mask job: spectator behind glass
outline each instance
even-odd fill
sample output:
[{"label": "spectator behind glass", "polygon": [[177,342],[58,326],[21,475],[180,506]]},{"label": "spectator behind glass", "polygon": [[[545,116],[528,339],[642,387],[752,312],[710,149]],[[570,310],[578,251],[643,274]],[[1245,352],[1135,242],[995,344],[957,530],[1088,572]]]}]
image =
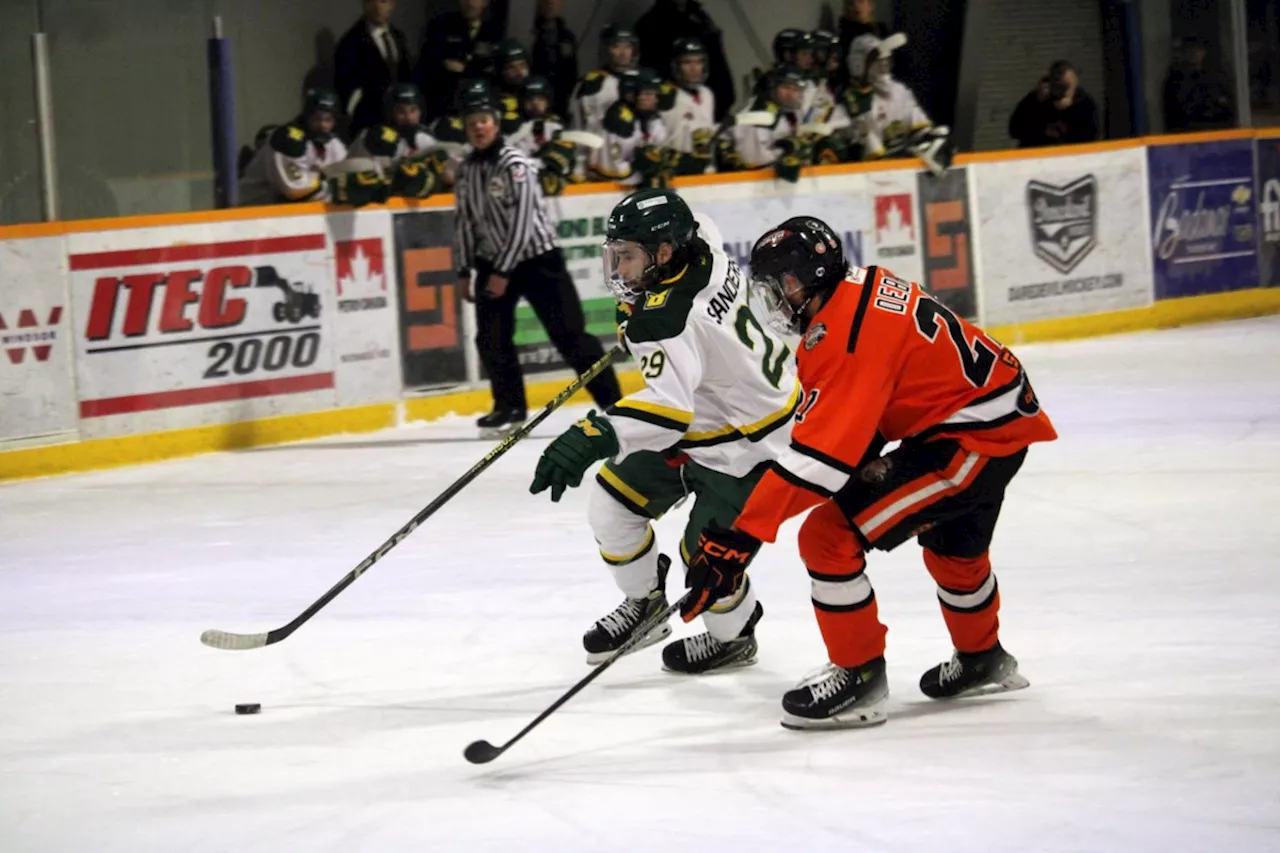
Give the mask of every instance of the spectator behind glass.
[{"label": "spectator behind glass", "polygon": [[335,48],[335,88],[342,105],[350,115],[349,133],[353,136],[382,121],[383,94],[393,83],[410,81],[411,68],[405,35],[390,23],[396,0],[363,0],[363,16],[341,38]]},{"label": "spectator behind glass", "polygon": [[1022,148],[1084,143],[1093,141],[1098,137],[1096,104],[1079,83],[1078,73],[1070,63],[1060,59],[1052,65],[1047,75],[1039,81],[1037,87],[1025,96],[1015,109],[1009,120],[1008,132]]},{"label": "spectator behind glass", "polygon": [[426,99],[427,113],[431,119],[446,115],[453,104],[459,84],[467,75],[469,65],[483,66],[495,51],[504,36],[501,27],[487,15],[488,0],[459,0],[459,11],[444,12],[432,19],[426,27],[417,72],[419,85]]},{"label": "spectator behind glass", "polygon": [[883,23],[877,21],[875,0],[846,0],[839,22],[839,35],[842,65],[846,64],[852,42],[860,35],[871,34],[882,40],[889,35],[888,27]]},{"label": "spectator behind glass", "polygon": [[725,55],[721,31],[697,0],[655,0],[654,4],[637,22],[635,29],[640,42],[640,57],[646,67],[665,70],[669,68],[672,60],[672,47],[677,39],[696,38],[705,47],[708,63],[708,86],[715,95],[715,119],[720,122],[727,114],[735,101],[735,85]]},{"label": "spectator behind glass", "polygon": [[578,77],[577,41],[561,16],[562,0],[538,0],[533,29],[534,37],[531,62],[531,74],[544,78],[551,87],[553,94],[552,108],[560,116],[568,116],[570,98]]},{"label": "spectator behind glass", "polygon": [[1208,47],[1199,37],[1192,36],[1183,40],[1181,50],[1172,62],[1164,84],[1163,103],[1166,131],[1173,132],[1219,129],[1234,126],[1234,112],[1229,88],[1222,74],[1204,67]]}]

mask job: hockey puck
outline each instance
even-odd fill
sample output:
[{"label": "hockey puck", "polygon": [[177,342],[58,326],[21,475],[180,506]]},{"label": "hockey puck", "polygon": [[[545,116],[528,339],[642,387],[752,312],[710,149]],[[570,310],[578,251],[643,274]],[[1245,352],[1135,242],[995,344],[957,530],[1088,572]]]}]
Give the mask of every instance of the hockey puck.
[{"label": "hockey puck", "polygon": [[261,709],[261,704],[257,703],[244,703],[235,705],[235,713],[239,715],[247,715],[258,714]]}]

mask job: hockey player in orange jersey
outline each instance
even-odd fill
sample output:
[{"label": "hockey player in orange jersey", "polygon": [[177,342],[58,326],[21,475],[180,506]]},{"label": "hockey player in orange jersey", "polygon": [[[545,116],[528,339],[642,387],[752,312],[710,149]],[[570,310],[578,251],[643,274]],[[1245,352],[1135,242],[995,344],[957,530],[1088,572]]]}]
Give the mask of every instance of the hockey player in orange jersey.
[{"label": "hockey player in orange jersey", "polygon": [[[799,551],[811,579],[813,606],[831,661],[823,671],[783,696],[783,725],[792,728],[825,728],[884,723],[888,691],[884,660],[886,629],[879,621],[873,589],[864,571],[866,550],[889,550],[918,537],[955,650],[953,657],[923,674],[919,688],[935,700],[1028,686],[998,638],[999,593],[987,553],[1007,485],[1020,468],[1030,444],[1057,438],[1016,356],[982,331],[954,314],[915,283],[902,281],[880,267],[847,268],[838,236],[818,218],[798,216],[760,237],[751,254],[751,289],[777,330],[804,335],[796,351],[802,393],[789,448],[760,480],[731,529],[704,529],[685,580],[693,595],[686,598],[681,614],[688,620],[737,587],[745,564],[764,542],[774,542],[781,523],[816,506],[800,528]],[[888,441],[901,441],[899,448],[880,456]]]}]

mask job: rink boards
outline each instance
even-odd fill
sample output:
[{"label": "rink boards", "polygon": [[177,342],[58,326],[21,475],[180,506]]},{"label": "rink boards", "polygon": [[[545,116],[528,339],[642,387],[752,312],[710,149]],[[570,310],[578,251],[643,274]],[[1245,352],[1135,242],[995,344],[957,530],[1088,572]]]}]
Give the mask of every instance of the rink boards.
[{"label": "rink boards", "polygon": [[[354,210],[318,204],[0,227],[0,479],[36,476],[389,427],[405,421],[487,411],[490,397],[473,342],[473,318],[456,287],[452,196]],[[915,161],[810,168],[794,186],[761,172],[680,179],[677,186],[693,208],[718,225],[726,251],[745,267],[753,240],[785,217],[819,215],[839,232],[851,263],[881,265],[924,284],[956,311],[979,321],[1005,343],[1087,336],[1276,312],[1280,298],[1280,130],[1238,131],[1099,143],[1035,153],[997,152],[962,156],[944,177],[931,176]],[[623,189],[578,186],[551,201],[567,261],[582,297],[589,330],[607,341],[614,336],[612,299],[602,284],[600,250],[605,219]],[[566,382],[563,366],[527,306],[517,317],[517,342],[533,406],[545,404]],[[637,375],[625,373],[624,387],[637,387]]]}]

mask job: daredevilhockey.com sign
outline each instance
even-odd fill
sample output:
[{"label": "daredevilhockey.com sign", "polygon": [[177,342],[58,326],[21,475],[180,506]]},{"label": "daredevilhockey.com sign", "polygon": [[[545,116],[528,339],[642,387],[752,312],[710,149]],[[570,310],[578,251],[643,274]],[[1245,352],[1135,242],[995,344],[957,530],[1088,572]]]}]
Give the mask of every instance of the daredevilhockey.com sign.
[{"label": "daredevilhockey.com sign", "polygon": [[[329,310],[332,273],[326,235],[321,233],[70,254],[69,259],[75,310],[80,417],[85,419],[298,394],[334,388],[332,347],[327,344],[322,312]],[[271,414],[268,410],[245,411],[245,415]]]}]

